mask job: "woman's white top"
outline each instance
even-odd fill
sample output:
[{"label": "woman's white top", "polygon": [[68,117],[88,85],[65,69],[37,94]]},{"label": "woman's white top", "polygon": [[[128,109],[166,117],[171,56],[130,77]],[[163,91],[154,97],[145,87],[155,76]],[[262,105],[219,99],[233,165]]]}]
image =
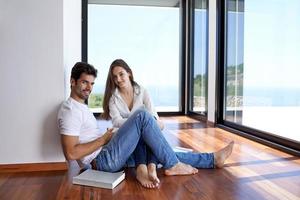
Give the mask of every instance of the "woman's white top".
[{"label": "woman's white top", "polygon": [[147,91],[142,86],[138,87],[139,86],[134,86],[134,90],[133,105],[132,109],[130,111],[126,103],[121,96],[121,95],[118,89],[116,88],[111,97],[109,103],[110,114],[112,121],[113,126],[119,128],[130,116],[132,114],[138,109],[142,107],[145,107],[148,111],[150,113],[158,120],[159,118],[157,113],[152,103],[149,95]]}]

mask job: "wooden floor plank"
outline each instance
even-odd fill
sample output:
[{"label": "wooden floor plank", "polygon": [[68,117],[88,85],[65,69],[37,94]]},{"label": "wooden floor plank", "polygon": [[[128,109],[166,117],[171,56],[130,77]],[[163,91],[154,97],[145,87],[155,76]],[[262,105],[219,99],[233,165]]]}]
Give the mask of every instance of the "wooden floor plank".
[{"label": "wooden floor plank", "polygon": [[[224,200],[229,199],[233,200],[238,199],[246,200],[261,199],[285,199],[300,200],[300,158],[280,151],[255,142],[221,129],[210,127],[206,124],[184,116],[176,117],[163,117],[162,119],[165,123],[164,135],[172,146],[180,146],[193,149],[200,152],[211,152],[216,151],[228,144],[232,140],[236,141],[232,154],[222,169],[200,169],[198,174],[189,176],[178,176],[168,177],[163,175],[163,170],[159,168],[158,173],[161,183],[158,189],[147,189],[142,187],[135,179],[135,170],[131,168],[125,170],[126,174],[125,180],[118,186],[112,190],[76,185],[72,185],[72,177],[80,172],[78,166],[75,162],[68,163],[69,170],[59,171],[18,172],[10,172],[0,173],[0,200],[23,199],[75,199],[121,199],[141,200],[145,199],[149,200],[198,199],[216,200],[220,199]],[[105,126],[110,124],[106,122],[103,122]],[[102,122],[98,121],[101,126]]]}]

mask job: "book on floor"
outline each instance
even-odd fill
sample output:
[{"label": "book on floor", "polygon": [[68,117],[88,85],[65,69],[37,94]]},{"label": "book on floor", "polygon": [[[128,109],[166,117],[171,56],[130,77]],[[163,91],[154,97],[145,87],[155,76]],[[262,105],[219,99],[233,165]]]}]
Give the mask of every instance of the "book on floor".
[{"label": "book on floor", "polygon": [[89,169],[74,177],[73,178],[73,184],[77,184],[82,185],[91,186],[109,189],[112,189],[116,187],[121,181],[125,179],[125,175],[124,171],[113,173]]},{"label": "book on floor", "polygon": [[193,152],[193,149],[181,147],[179,146],[175,146],[174,148],[173,146],[173,151],[176,152]]}]

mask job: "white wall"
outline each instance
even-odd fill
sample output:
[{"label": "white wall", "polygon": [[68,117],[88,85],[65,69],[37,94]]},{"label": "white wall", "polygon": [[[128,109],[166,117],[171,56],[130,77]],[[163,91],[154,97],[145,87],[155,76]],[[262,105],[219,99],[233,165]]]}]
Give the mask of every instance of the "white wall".
[{"label": "white wall", "polygon": [[[43,162],[59,162],[64,160],[60,144],[56,121],[56,117],[58,106],[69,94],[69,90],[65,90],[64,84],[69,84],[70,69],[81,57],[81,0],[45,0],[41,1],[35,0],[20,1],[16,0],[0,0],[0,83],[1,87],[0,120],[0,164],[32,163]],[[208,108],[208,120],[214,122],[215,104],[215,20],[215,1],[209,1],[210,12],[209,33],[209,79]]]},{"label": "white wall", "polygon": [[65,85],[67,85],[65,93],[67,98],[69,96],[70,92],[70,87],[68,87],[70,84],[70,79],[71,69],[74,65],[76,62],[81,61],[81,4],[81,0],[63,0],[64,2],[63,16],[64,30],[64,67],[65,81]]},{"label": "white wall", "polygon": [[[45,0],[41,1],[35,0],[20,1],[16,0],[0,0],[0,83],[1,87],[0,122],[0,164],[30,163],[47,162],[55,162],[64,161],[60,143],[56,121],[56,117],[58,106],[66,97],[64,89],[64,64],[68,59],[68,65],[75,56],[64,57],[64,49],[70,48],[67,43],[64,43],[64,30],[63,1],[59,0]],[[80,4],[81,0],[76,0],[76,5]],[[77,24],[81,24],[79,19]],[[80,42],[80,38],[76,43]]]},{"label": "white wall", "polygon": [[207,120],[211,122],[215,122],[216,121],[215,116],[216,108],[215,103],[216,105],[216,0],[209,0],[209,30],[208,57],[209,57],[208,62],[208,107]]}]

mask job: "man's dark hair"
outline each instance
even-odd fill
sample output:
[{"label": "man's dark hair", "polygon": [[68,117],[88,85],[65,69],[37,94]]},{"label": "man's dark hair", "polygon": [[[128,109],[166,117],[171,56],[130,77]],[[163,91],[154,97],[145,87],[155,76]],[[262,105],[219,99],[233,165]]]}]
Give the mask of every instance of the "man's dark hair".
[{"label": "man's dark hair", "polygon": [[79,79],[82,73],[85,73],[89,75],[93,75],[96,79],[97,75],[97,69],[96,69],[91,65],[87,63],[83,62],[77,62],[73,67],[71,73],[71,78],[73,78],[76,82]]}]

